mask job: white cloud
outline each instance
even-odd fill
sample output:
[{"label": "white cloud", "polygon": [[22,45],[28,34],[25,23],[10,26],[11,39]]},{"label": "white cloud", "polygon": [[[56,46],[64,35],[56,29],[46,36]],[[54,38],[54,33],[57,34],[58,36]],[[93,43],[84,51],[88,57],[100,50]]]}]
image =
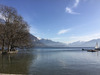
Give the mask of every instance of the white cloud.
[{"label": "white cloud", "polygon": [[59,35],[62,34],[66,33],[71,29],[62,29],[64,30],[60,30],[58,33]]},{"label": "white cloud", "polygon": [[74,6],[73,4],[72,7],[66,7],[66,12],[72,14],[81,14],[76,12],[75,11],[74,13],[73,8],[76,8],[78,5],[80,1],[81,0],[75,0]]},{"label": "white cloud", "polygon": [[74,7],[77,7],[79,3],[80,0],[75,0]]},{"label": "white cloud", "polygon": [[66,8],[66,12],[72,14],[79,14],[81,13],[73,12],[73,10],[71,8],[67,7]]}]

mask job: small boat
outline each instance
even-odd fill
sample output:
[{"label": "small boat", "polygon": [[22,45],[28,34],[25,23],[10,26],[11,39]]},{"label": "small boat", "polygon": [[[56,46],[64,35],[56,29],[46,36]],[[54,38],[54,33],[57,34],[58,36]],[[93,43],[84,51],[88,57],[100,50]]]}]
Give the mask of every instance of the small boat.
[{"label": "small boat", "polygon": [[95,48],[95,50],[100,50],[100,48],[98,44],[98,43],[97,41]]},{"label": "small boat", "polygon": [[87,52],[97,52],[99,50],[87,50]]},{"label": "small boat", "polygon": [[94,50],[86,50],[89,52],[96,52],[100,50],[100,48],[98,44],[98,42],[97,42]]},{"label": "small boat", "polygon": [[84,50],[82,47],[82,52]]}]

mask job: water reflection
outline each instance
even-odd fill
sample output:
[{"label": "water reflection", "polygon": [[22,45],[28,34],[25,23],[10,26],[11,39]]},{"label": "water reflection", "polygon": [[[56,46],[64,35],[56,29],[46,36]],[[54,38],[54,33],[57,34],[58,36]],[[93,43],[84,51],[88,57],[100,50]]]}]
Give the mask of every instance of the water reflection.
[{"label": "water reflection", "polygon": [[37,50],[37,58],[33,64],[31,65],[30,70],[30,74],[37,75],[96,75],[94,74],[99,75],[100,73],[100,58],[99,56],[100,52],[96,53],[98,52],[94,52],[92,53],[93,52],[81,51],[82,50],[72,51],[74,50],[70,51],[66,50],[67,51],[63,51],[63,48],[62,51],[57,50],[56,52],[55,49],[51,49],[51,52],[49,48],[48,50],[44,49],[46,50],[40,50],[42,51]]},{"label": "water reflection", "polygon": [[17,54],[12,54],[4,55],[0,55],[0,73],[4,73],[15,74],[28,74],[29,72],[29,67],[32,62],[35,58],[35,56],[33,54],[29,53],[19,53]]},{"label": "water reflection", "polygon": [[66,48],[66,52],[62,47],[62,51],[58,49],[59,50],[55,49],[50,49],[52,48],[47,49],[47,50],[42,48],[42,51],[41,48],[38,49],[33,50],[35,51],[30,50],[26,51],[27,50],[23,50],[25,51],[18,54],[6,55],[0,55],[0,73],[5,73],[18,74],[35,75],[100,75],[100,50],[99,52],[95,52],[91,53],[93,52],[82,51],[79,49],[75,48],[75,50],[73,50],[73,48],[70,48],[70,50],[72,49],[72,51],[67,50]]}]

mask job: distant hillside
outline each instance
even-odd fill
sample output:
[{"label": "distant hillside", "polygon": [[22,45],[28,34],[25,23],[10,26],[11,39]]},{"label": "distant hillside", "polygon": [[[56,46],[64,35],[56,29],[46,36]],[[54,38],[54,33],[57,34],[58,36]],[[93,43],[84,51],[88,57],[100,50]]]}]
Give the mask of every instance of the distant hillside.
[{"label": "distant hillside", "polygon": [[67,45],[65,43],[57,42],[47,39],[41,39],[40,42],[50,47],[66,47]]},{"label": "distant hillside", "polygon": [[[73,42],[73,43],[68,44],[69,47],[95,47],[97,41],[100,44],[100,39],[94,39],[86,42],[80,42],[81,41]],[[100,46],[100,45],[99,45]]]},{"label": "distant hillside", "polygon": [[[100,44],[100,39],[94,39],[86,42],[81,42],[81,41],[74,42],[67,45],[65,43],[57,42],[48,39],[39,39],[35,36],[31,34],[30,34],[30,36],[32,40],[33,45],[36,47],[95,47],[97,41]],[[100,45],[99,45],[100,46]]]},{"label": "distant hillside", "polygon": [[45,39],[39,39],[33,35],[31,33],[30,36],[32,40],[33,45],[36,47],[66,47],[66,44],[60,42],[56,42],[51,40]]},{"label": "distant hillside", "polygon": [[30,37],[32,41],[34,47],[45,47],[46,45],[40,42],[40,40],[36,37],[34,35],[30,34]]}]

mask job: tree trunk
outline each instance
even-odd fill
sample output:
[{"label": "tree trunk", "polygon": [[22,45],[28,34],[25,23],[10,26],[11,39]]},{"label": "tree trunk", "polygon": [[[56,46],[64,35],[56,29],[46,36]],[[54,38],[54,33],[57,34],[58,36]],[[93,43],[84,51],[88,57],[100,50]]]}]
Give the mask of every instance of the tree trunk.
[{"label": "tree trunk", "polygon": [[3,38],[2,42],[3,40],[2,45],[2,53],[4,51],[4,47],[5,43],[4,45],[5,40]]},{"label": "tree trunk", "polygon": [[12,41],[11,45],[11,49],[9,50],[13,50],[14,48],[14,43]]},{"label": "tree trunk", "polygon": [[10,45],[8,45],[8,52],[10,52]]},{"label": "tree trunk", "polygon": [[10,42],[8,40],[8,52],[10,52],[10,51],[11,46],[10,48]]}]

